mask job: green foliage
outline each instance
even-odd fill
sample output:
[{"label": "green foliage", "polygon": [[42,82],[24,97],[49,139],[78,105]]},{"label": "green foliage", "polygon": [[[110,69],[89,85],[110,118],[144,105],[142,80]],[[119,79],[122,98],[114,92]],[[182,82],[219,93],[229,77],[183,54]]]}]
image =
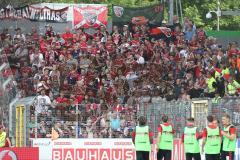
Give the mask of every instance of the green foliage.
[{"label": "green foliage", "polygon": [[[217,0],[193,0],[191,1],[187,0],[183,0],[184,16],[188,16],[189,17],[197,24],[204,24],[205,29],[211,29],[215,30],[217,27],[217,18],[216,14],[212,13],[213,17],[210,19],[206,19],[206,14],[210,11],[216,11],[217,9]],[[220,30],[239,30],[240,26],[240,16],[221,16],[220,19]],[[240,0],[220,0],[220,6],[221,10],[231,10],[229,9],[235,10],[240,8]]]},{"label": "green foliage", "polygon": [[194,6],[191,6],[187,8],[184,9],[185,16],[190,17],[192,17],[192,19],[195,23],[197,25],[203,25],[203,23],[200,15],[196,6],[197,5],[192,5]]}]

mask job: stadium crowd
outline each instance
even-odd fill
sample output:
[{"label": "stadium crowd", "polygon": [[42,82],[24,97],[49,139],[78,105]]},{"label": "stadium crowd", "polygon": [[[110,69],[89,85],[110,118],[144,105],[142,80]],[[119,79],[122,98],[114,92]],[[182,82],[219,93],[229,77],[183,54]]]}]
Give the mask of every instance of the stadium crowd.
[{"label": "stadium crowd", "polygon": [[[7,70],[3,71],[3,77],[8,77],[11,73],[15,76],[20,97],[37,96],[38,101],[36,106],[32,110],[30,121],[28,125],[32,137],[37,126],[38,130],[38,137],[48,137],[53,125],[61,137],[75,137],[76,125],[80,126],[77,132],[79,137],[85,138],[90,137],[129,137],[136,123],[137,102],[150,102],[152,97],[160,97],[168,101],[175,100],[189,100],[193,98],[208,97],[212,98],[216,97],[237,96],[240,91],[240,51],[236,42],[230,43],[227,49],[222,48],[215,38],[206,36],[202,26],[196,26],[187,16],[182,26],[175,17],[173,26],[167,26],[164,21],[162,26],[170,28],[157,28],[161,33],[155,34],[152,24],[137,25],[129,24],[122,27],[114,26],[112,34],[108,32],[104,26],[100,27],[94,35],[87,34],[82,28],[72,31],[67,26],[64,33],[55,33],[53,27],[48,25],[45,33],[38,33],[36,27],[27,33],[22,33],[20,28],[16,28],[15,33],[11,33],[5,28],[0,36],[1,58],[1,64],[8,59],[12,71]],[[38,112],[38,124],[36,127],[34,110]]]}]

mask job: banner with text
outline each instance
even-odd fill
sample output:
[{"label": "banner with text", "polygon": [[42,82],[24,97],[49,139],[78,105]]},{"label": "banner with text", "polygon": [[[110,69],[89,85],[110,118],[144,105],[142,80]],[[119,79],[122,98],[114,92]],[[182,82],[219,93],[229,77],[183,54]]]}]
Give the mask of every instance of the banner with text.
[{"label": "banner with text", "polygon": [[114,5],[112,11],[113,9],[113,24],[116,25],[125,25],[130,23],[131,22],[134,24],[139,24],[139,25],[147,23],[147,22],[151,22],[155,24],[161,24],[163,17],[164,8],[162,4],[158,4],[154,5],[151,6],[135,8],[119,6]]},{"label": "banner with text", "polygon": [[128,160],[135,160],[135,151],[134,146],[131,140],[132,139],[60,139],[52,141],[51,139],[32,139],[33,143],[33,147],[39,147],[39,151],[40,155],[39,159],[56,160],[87,160],[85,159],[92,160]]},{"label": "banner with text", "polygon": [[39,160],[39,152],[38,148],[33,148],[23,147],[21,148],[0,148],[0,160]]},{"label": "banner with text", "polygon": [[74,28],[97,28],[102,25],[105,26],[107,25],[107,21],[108,9],[106,5],[91,6],[89,5],[84,5],[80,6],[74,6],[73,9],[73,24]]},{"label": "banner with text", "polygon": [[32,21],[39,21],[58,22],[67,22],[68,7],[56,10],[45,6],[43,7],[34,7],[30,5],[28,5],[21,7],[17,8],[13,8],[13,7],[9,5],[5,8],[2,8],[0,11],[0,19],[22,19],[22,18],[31,20]]},{"label": "banner with text", "polygon": [[[60,139],[52,141],[51,139],[43,139],[32,139],[33,147],[39,147],[39,159],[56,160],[87,160],[85,159],[92,160],[132,160],[136,160],[135,149],[131,139]],[[185,156],[184,149],[183,145],[180,139],[174,139],[174,148],[172,154],[172,160],[185,160]],[[235,160],[240,160],[240,142],[239,138],[236,147],[235,156]],[[150,156],[152,160],[157,160],[157,152],[151,152]],[[205,156],[202,153],[202,160],[205,160]]]}]

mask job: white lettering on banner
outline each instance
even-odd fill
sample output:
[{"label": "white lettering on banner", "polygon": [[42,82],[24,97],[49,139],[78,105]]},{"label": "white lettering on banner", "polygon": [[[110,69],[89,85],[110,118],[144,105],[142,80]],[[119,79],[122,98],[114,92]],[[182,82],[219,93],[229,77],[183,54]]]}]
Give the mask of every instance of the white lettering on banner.
[{"label": "white lettering on banner", "polygon": [[111,156],[109,156],[107,151],[103,151],[102,153],[100,152],[102,155],[101,156],[101,160],[110,160],[109,157]]},{"label": "white lettering on banner", "polygon": [[52,159],[55,160],[61,160],[61,156],[62,158],[61,153],[62,152],[60,152],[56,150],[52,152]]},{"label": "white lettering on banner", "polygon": [[121,150],[119,149],[114,149],[116,150],[112,153],[113,155],[113,159],[116,160],[121,160],[122,156],[121,155]]},{"label": "white lettering on banner", "polygon": [[126,160],[133,160],[133,152],[131,150],[127,150],[126,153]]},{"label": "white lettering on banner", "polygon": [[52,159],[55,160],[87,160],[85,159],[92,160],[123,160],[121,159],[128,160],[134,160],[135,154],[135,150],[133,149],[83,149],[85,148],[79,149],[72,149],[74,148],[68,149],[68,148],[66,149],[53,149],[52,152]]},{"label": "white lettering on banner", "polygon": [[48,10],[46,12],[46,18],[47,20],[51,20],[51,12],[52,11]]},{"label": "white lettering on banner", "polygon": [[93,160],[97,159],[98,155],[98,153],[96,149],[89,149],[88,152],[88,159],[90,160],[94,159]]},{"label": "white lettering on banner", "polygon": [[76,150],[76,160],[83,160],[87,159],[86,155],[86,151],[84,149],[81,153],[80,150]]},{"label": "white lettering on banner", "polygon": [[56,17],[55,12],[52,12],[51,15],[51,20],[54,21]]},{"label": "white lettering on banner", "polygon": [[55,19],[56,21],[60,21],[61,19],[61,13],[60,12],[56,12],[56,16]]},{"label": "white lettering on banner", "polygon": [[30,19],[35,19],[36,11],[35,9],[31,8],[30,9],[30,15],[31,13]]},{"label": "white lettering on banner", "polygon": [[74,160],[73,157],[74,159],[73,155],[74,155],[71,150],[69,150],[65,153],[67,154],[63,156],[65,157],[64,160]]}]

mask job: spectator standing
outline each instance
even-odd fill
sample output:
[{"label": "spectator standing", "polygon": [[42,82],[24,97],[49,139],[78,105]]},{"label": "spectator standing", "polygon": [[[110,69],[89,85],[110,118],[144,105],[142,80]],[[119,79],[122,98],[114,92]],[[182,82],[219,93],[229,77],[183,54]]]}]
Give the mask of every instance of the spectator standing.
[{"label": "spectator standing", "polygon": [[194,29],[192,24],[188,24],[188,27],[185,33],[185,39],[187,42],[191,42],[193,37],[196,33],[194,32],[196,32],[195,29]]},{"label": "spectator standing", "polygon": [[6,147],[5,146],[7,136],[6,131],[5,133],[4,128],[1,124],[0,127],[0,148]]},{"label": "spectator standing", "polygon": [[51,101],[49,97],[49,95],[48,97],[45,93],[45,90],[42,90],[41,93],[42,94],[37,97],[38,102],[36,107],[35,109],[37,113],[44,113],[48,111],[49,106],[51,106]]},{"label": "spectator standing", "polygon": [[116,132],[119,131],[120,131],[120,120],[117,113],[113,113],[111,119],[110,120],[110,124],[112,131]]}]

